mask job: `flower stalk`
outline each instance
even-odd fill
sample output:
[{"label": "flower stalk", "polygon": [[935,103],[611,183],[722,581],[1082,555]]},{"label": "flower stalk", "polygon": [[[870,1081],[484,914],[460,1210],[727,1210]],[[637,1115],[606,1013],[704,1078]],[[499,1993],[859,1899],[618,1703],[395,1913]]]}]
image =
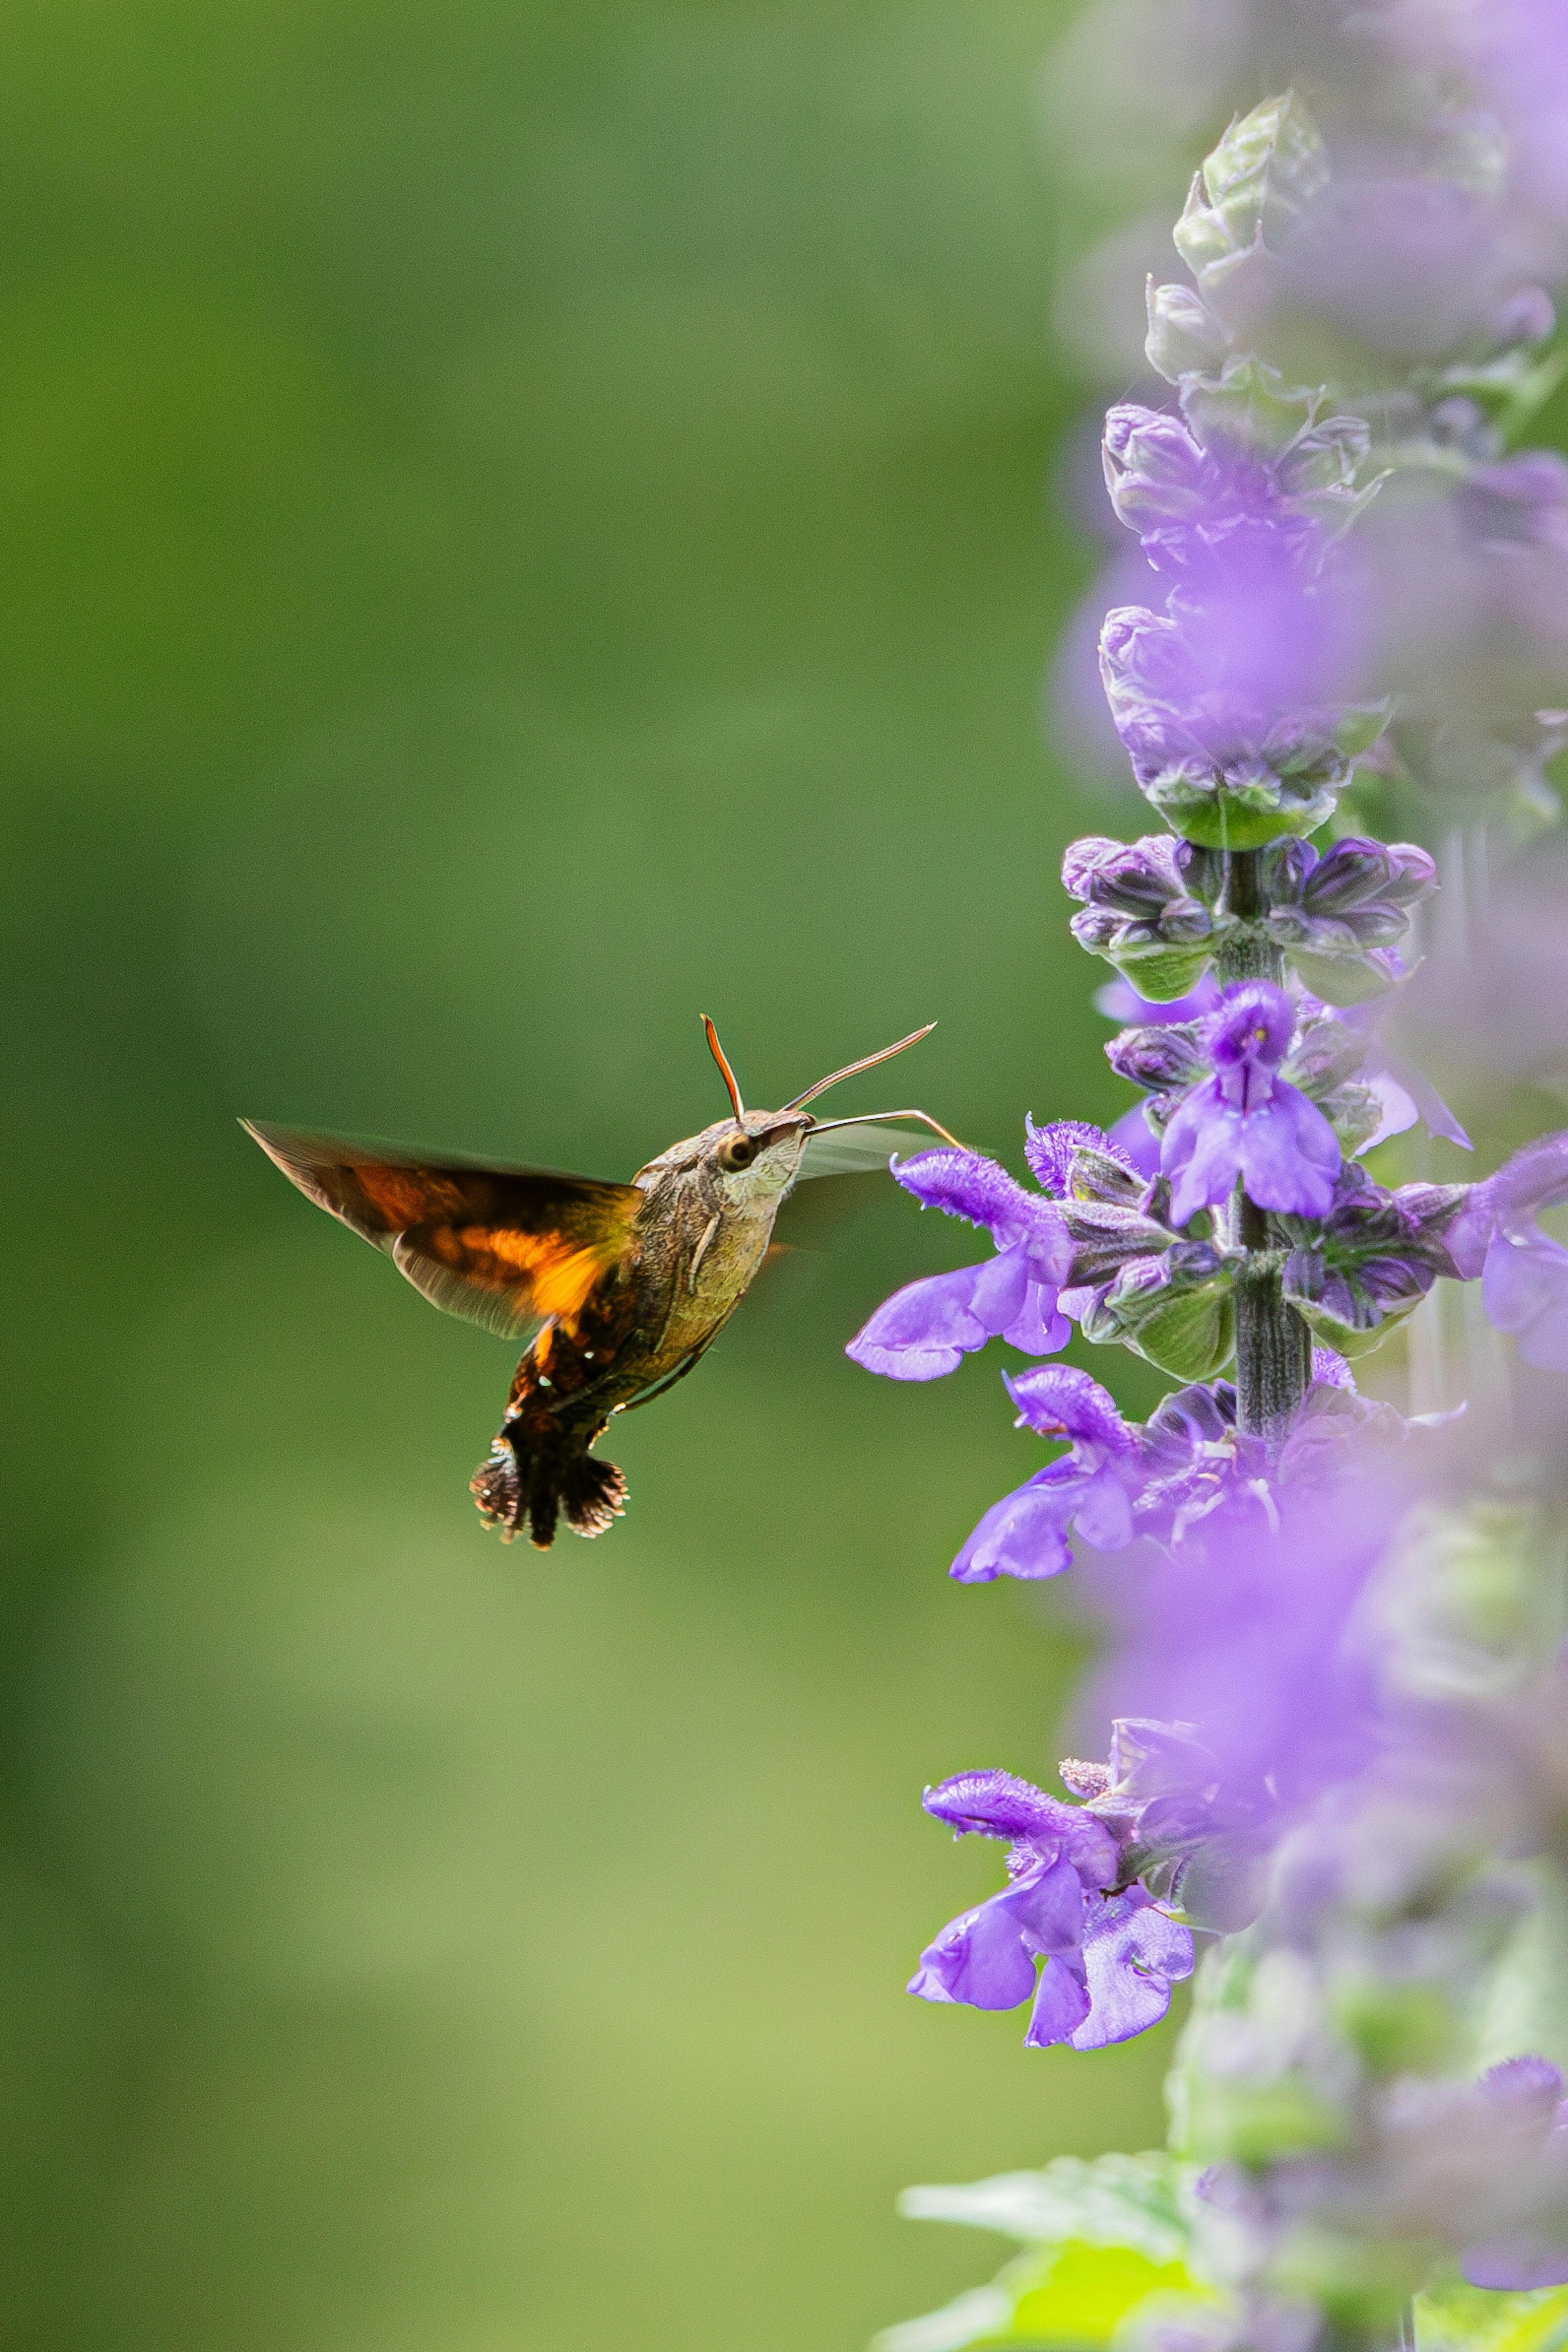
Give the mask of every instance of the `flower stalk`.
[{"label": "flower stalk", "polygon": [[[1388,180],[1347,197],[1308,110],[1288,92],[1234,124],[1198,175],[1175,239],[1195,284],[1150,289],[1148,357],[1173,389],[1167,407],[1114,406],[1103,442],[1108,494],[1164,591],[1163,609],[1120,604],[1104,617],[1100,674],[1154,832],[1074,843],[1062,863],[1075,940],[1117,975],[1098,1001],[1123,1024],[1105,1051],[1137,1098],[1109,1133],[1069,1117],[1026,1129],[1033,1190],[977,1152],[930,1150],[893,1167],[908,1192],[989,1234],[991,1256],[898,1291],[849,1345],[856,1361],[895,1380],[938,1379],[996,1338],[1035,1360],[1003,1375],[1019,1431],[1054,1454],[984,1514],[951,1568],[963,1585],[1079,1572],[1100,1598],[1113,1640],[1083,1715],[1100,1738],[1059,1767],[1066,1801],[1001,1769],[959,1773],[925,1792],[929,1814],[1006,1844],[1006,1883],[928,1945],[909,1990],[926,2000],[1028,2011],[1026,2043],[1090,2052],[1156,2023],[1189,1972],[1194,2000],[1171,2080],[1172,2150],[939,2192],[1026,2245],[1003,2278],[906,2345],[1066,2341],[1048,2288],[1061,2249],[1110,2246],[1161,2270],[1095,2339],[1134,2352],[1387,2352],[1414,2341],[1413,2296],[1563,2293],[1550,2341],[1568,2333],[1568,2095],[1555,2063],[1499,2037],[1543,1916],[1568,1891],[1568,1563],[1561,1402],[1512,1432],[1476,1411],[1457,1441],[1359,1392],[1353,1370],[1444,1282],[1458,1283],[1529,1368],[1568,1374],[1568,1255],[1539,1213],[1568,1200],[1568,1132],[1537,1138],[1481,1182],[1383,1182],[1364,1154],[1414,1124],[1469,1148],[1433,1087],[1379,1038],[1380,1014],[1408,981],[1412,915],[1437,887],[1428,849],[1354,830],[1343,796],[1373,762],[1442,835],[1459,790],[1547,821],[1543,758],[1568,738],[1568,677],[1549,695],[1484,607],[1467,726],[1489,730],[1462,787],[1452,763],[1476,743],[1438,695],[1363,698],[1389,575],[1362,551],[1381,507],[1427,517],[1440,501],[1517,593],[1568,562],[1568,480],[1550,457],[1502,457],[1499,425],[1552,321],[1545,294],[1513,285],[1454,354],[1351,400],[1285,379],[1262,340],[1280,289],[1321,283],[1336,238],[1376,236]],[[1060,1352],[1075,1328],[1088,1344],[1125,1346],[1174,1383],[1143,1424]],[[1475,2314],[1431,2340],[1526,2348]],[[1475,123],[1414,184],[1428,204],[1446,153],[1474,172]],[[1461,178],[1449,210],[1474,223],[1475,183]]]}]

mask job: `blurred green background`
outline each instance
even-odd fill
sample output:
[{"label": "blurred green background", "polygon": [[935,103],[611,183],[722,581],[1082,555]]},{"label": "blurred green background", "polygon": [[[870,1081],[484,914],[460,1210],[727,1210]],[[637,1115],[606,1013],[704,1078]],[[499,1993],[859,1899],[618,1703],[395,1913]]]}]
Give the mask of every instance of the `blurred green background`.
[{"label": "blurred green background", "polygon": [[768,1104],[924,1020],[942,1024],[893,1082],[860,1079],[835,1108],[914,1099],[1018,1164],[1022,1116],[1120,1109],[1054,873],[1062,841],[1126,814],[1075,790],[1043,745],[1038,699],[1051,641],[1096,562],[1051,486],[1087,407],[1047,324],[1066,231],[1044,152],[1039,77],[1066,0],[24,0],[7,10],[0,121],[0,697],[12,1318],[0,1718],[0,2346],[147,2352],[842,2352],[986,2273],[994,2249],[893,2219],[899,2187],[1158,2138],[1166,2034],[1094,2060],[1021,2051],[1022,2021],[918,2005],[900,1988],[921,1944],[996,1873],[921,1816],[921,1784],[970,1763],[1047,1773],[1079,1641],[1057,1596],[952,1588],[942,1570],[982,1506],[1030,1468],[987,1358],[928,1391],[869,1381],[839,1349],[894,1283],[972,1254],[972,1241],[873,1179],[850,1223],[768,1275],[698,1378],[616,1434],[634,1502],[606,1541],[501,1550],[464,1490],[500,1414],[511,1351],[442,1317],[285,1186],[235,1127],[237,1112],[625,1173],[721,1108],[696,1016],[716,1014],[751,1098]]}]

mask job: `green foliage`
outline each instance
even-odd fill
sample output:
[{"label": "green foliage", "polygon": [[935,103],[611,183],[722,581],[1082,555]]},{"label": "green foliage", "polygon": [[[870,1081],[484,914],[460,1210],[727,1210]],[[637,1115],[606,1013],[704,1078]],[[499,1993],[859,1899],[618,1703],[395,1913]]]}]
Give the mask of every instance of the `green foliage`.
[{"label": "green foliage", "polygon": [[1148,2297],[1194,2292],[1185,2265],[1187,2171],[1158,2152],[1131,2157],[1111,2155],[1090,2162],[1059,2158],[1038,2172],[1006,2175],[964,2187],[911,2189],[900,2202],[910,2218],[946,2220],[996,2231],[1025,2242],[1029,2250],[1007,2264],[990,2285],[969,2293],[938,2312],[889,2329],[878,2338],[879,2352],[979,2352],[986,2347],[1037,2347],[1037,2352],[1108,2345]]},{"label": "green foliage", "polygon": [[1415,2297],[1414,2308],[1417,2352],[1560,2352],[1568,2342],[1568,2287],[1514,2293],[1479,2289],[1455,2279],[1429,2287]]}]

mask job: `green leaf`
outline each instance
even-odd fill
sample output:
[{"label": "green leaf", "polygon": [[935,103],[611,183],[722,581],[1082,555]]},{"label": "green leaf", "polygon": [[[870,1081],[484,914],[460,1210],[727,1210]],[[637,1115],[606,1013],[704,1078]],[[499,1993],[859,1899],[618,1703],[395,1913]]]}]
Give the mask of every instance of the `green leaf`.
[{"label": "green leaf", "polygon": [[1092,2160],[1062,2156],[1039,2169],[1004,2174],[970,2184],[914,2187],[904,2192],[898,2208],[906,2218],[946,2221],[994,2231],[1029,2244],[1062,2244],[1073,2240],[1092,2245],[1121,2245],[1161,2265],[1184,2257],[1188,2241],[1188,2225],[1182,2200],[1190,2169],[1162,2150],[1135,2155],[1110,2154]]},{"label": "green leaf", "polygon": [[1100,952],[1147,1003],[1173,1002],[1194,989],[1212,959],[1213,941],[1206,940],[1194,945],[1172,945],[1163,941],[1130,949],[1113,948]]},{"label": "green leaf", "polygon": [[875,2338],[874,2352],[988,2352],[1016,2347],[1018,2352],[1070,2352],[1109,2345],[1129,2315],[1152,2294],[1195,2292],[1183,2263],[1155,2263],[1130,2247],[1071,2242],[1031,2252],[1008,2264],[991,2285],[965,2294],[941,2310],[889,2328]]},{"label": "green leaf", "polygon": [[1414,2299],[1417,2352],[1561,2352],[1568,2344],[1568,2286],[1515,2293],[1480,2289],[1457,2279],[1430,2288]]}]

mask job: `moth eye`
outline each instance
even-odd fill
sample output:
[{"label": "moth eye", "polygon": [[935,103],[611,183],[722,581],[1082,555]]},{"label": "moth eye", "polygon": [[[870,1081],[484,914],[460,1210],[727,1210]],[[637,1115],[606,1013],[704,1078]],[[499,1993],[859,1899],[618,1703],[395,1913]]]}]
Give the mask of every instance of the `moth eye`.
[{"label": "moth eye", "polygon": [[737,1133],[723,1141],[717,1149],[716,1156],[721,1166],[728,1170],[739,1170],[749,1166],[757,1156],[757,1146],[750,1137],[741,1133]]}]

